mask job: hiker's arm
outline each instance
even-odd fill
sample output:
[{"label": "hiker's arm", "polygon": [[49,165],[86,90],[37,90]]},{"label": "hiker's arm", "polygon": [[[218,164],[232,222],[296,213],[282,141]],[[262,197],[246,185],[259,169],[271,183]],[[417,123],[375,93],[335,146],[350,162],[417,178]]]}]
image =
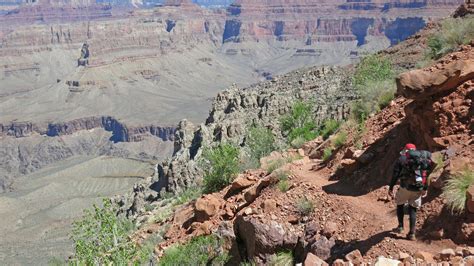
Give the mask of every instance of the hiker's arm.
[{"label": "hiker's arm", "polygon": [[389,187],[389,191],[392,191],[397,182],[398,181],[401,170],[401,165],[398,159],[395,165],[393,170],[392,177]]}]

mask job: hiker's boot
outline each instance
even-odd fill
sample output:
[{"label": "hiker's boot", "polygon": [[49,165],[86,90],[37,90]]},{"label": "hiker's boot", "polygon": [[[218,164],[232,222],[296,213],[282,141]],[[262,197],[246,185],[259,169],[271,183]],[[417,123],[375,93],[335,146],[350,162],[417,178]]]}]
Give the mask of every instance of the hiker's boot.
[{"label": "hiker's boot", "polygon": [[397,227],[392,230],[394,233],[401,234],[404,230],[404,228],[399,226]]},{"label": "hiker's boot", "polygon": [[410,230],[408,236],[407,234],[407,239],[412,240],[416,240],[415,232],[416,228],[416,216],[417,208],[410,206],[409,207],[409,214]]}]

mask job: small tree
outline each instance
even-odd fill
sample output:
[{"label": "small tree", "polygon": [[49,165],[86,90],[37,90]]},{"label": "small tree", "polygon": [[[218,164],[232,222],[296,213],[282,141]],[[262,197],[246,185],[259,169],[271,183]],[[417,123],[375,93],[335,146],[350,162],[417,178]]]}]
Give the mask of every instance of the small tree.
[{"label": "small tree", "polygon": [[75,254],[74,259],[70,262],[76,262],[81,265],[107,265],[111,264],[118,265],[125,265],[131,262],[135,262],[139,263],[147,258],[149,255],[146,250],[141,250],[136,244],[129,239],[129,234],[133,228],[132,222],[124,218],[120,218],[116,215],[117,211],[112,204],[110,199],[104,199],[102,208],[94,204],[92,210],[85,210],[84,215],[80,220],[73,222],[73,228],[71,238],[73,240],[75,248]]},{"label": "small tree", "polygon": [[310,140],[316,138],[316,131],[315,133],[316,126],[310,104],[299,101],[294,104],[290,113],[286,115],[281,118],[281,124],[283,133],[287,135],[289,143],[290,143],[298,137],[302,137],[306,140]]},{"label": "small tree", "polygon": [[248,147],[251,159],[257,167],[260,166],[259,159],[268,155],[273,151],[276,150],[275,139],[273,134],[270,129],[260,126],[254,125],[249,131],[246,140],[245,145]]},{"label": "small tree", "polygon": [[218,191],[231,183],[234,178],[239,171],[239,150],[240,149],[230,144],[222,143],[218,146],[213,148],[208,148],[204,149],[201,164],[204,171],[204,193],[212,193]]}]

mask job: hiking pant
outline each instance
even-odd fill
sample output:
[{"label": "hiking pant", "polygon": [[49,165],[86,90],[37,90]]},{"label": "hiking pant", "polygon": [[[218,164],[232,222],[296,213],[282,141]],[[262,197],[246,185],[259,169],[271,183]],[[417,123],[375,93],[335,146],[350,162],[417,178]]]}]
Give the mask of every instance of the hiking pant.
[{"label": "hiking pant", "polygon": [[408,190],[405,188],[400,187],[397,192],[395,197],[396,205],[403,205],[408,203],[408,204],[414,208],[419,208],[421,207],[422,199],[422,191],[412,191]]},{"label": "hiking pant", "polygon": [[416,225],[416,212],[419,207],[421,207],[422,199],[422,191],[411,191],[400,187],[397,192],[395,200],[397,205],[397,215],[399,223],[399,227],[403,227],[404,205],[409,203],[409,209],[410,233],[414,234]]}]

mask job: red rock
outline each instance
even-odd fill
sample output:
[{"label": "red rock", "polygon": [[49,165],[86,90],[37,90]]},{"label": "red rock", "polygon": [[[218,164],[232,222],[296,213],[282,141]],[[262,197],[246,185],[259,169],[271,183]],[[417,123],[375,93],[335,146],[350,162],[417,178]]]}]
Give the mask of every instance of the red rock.
[{"label": "red rock", "polygon": [[344,266],[346,265],[346,261],[345,263],[342,259],[337,259],[333,262],[332,266]]},{"label": "red rock", "polygon": [[362,255],[359,250],[355,250],[351,252],[347,254],[346,253],[345,259],[353,264],[357,265],[363,263],[363,259]]},{"label": "red rock", "polygon": [[193,206],[186,206],[188,207],[181,208],[174,212],[173,222],[176,224],[180,225],[182,227],[187,229],[192,222],[194,221],[194,217],[195,213],[192,207]]},{"label": "red rock", "polygon": [[196,200],[195,207],[195,217],[196,221],[201,222],[208,220],[213,216],[217,214],[223,204],[222,200],[211,194],[202,197]]},{"label": "red rock", "polygon": [[443,249],[440,253],[440,255],[439,253],[441,259],[447,261],[451,259],[451,258],[455,256],[455,251],[452,249]]},{"label": "red rock", "polygon": [[338,225],[336,223],[332,222],[327,222],[324,227],[322,231],[322,234],[327,237],[330,238],[338,231]]},{"label": "red rock", "polygon": [[427,252],[422,251],[418,251],[414,254],[414,258],[417,259],[419,259],[426,262],[434,262],[434,258],[432,254]]},{"label": "red rock", "polygon": [[311,253],[308,253],[305,260],[303,265],[306,266],[327,266],[330,265],[323,260],[315,255]]}]

